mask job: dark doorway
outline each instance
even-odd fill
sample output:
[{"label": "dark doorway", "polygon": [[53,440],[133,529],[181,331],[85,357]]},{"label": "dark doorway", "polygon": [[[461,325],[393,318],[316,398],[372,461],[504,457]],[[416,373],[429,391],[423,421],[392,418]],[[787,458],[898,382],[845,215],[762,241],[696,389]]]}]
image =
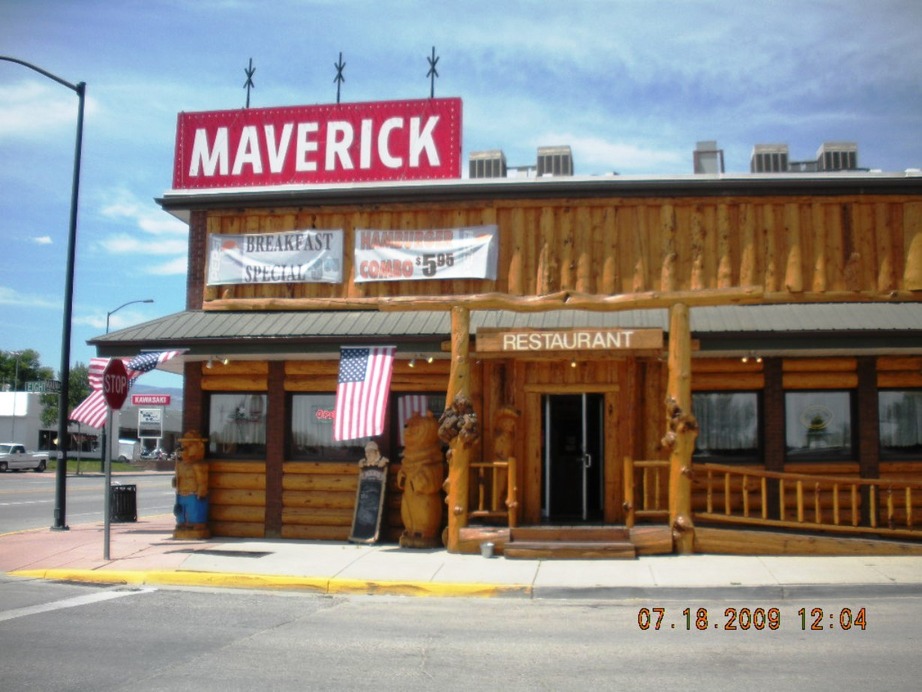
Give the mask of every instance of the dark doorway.
[{"label": "dark doorway", "polygon": [[603,508],[603,402],[603,394],[575,394],[571,395],[547,395],[542,398],[543,412],[543,429],[542,516],[547,522],[560,524],[567,523],[597,522],[601,520]]}]

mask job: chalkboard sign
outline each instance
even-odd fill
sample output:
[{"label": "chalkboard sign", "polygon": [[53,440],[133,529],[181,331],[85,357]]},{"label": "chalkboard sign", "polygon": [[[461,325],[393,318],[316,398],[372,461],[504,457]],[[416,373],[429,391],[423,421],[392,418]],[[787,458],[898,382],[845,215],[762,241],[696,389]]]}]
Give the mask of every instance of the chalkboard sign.
[{"label": "chalkboard sign", "polygon": [[356,495],[355,509],[351,533],[348,540],[357,543],[373,543],[377,541],[379,532],[384,501],[387,472],[386,466],[382,468],[369,466],[360,469],[358,485]]}]

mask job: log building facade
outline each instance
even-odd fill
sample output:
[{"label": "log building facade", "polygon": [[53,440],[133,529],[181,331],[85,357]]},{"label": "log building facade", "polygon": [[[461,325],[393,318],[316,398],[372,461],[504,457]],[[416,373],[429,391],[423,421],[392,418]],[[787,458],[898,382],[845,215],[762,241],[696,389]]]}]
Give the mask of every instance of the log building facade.
[{"label": "log building facade", "polygon": [[[845,512],[849,493],[807,484],[805,503],[770,474],[910,481],[886,519],[903,527],[922,496],[910,496],[922,478],[922,178],[899,174],[836,173],[797,175],[686,176],[667,180],[619,177],[462,180],[168,192],[157,202],[190,225],[186,311],[94,339],[100,355],[135,354],[139,349],[184,348],[184,427],[208,438],[210,526],[214,535],[343,540],[349,535],[362,442],[334,443],[330,434],[341,345],[397,345],[385,434],[376,440],[391,466],[382,537],[394,541],[402,529],[397,482],[402,450],[401,423],[414,407],[439,415],[460,391],[469,397],[479,422],[479,440],[447,464],[446,542],[450,550],[465,550],[464,529],[533,525],[666,526],[666,550],[700,551],[693,532],[729,509],[745,522],[752,518],[814,525]],[[362,229],[419,231],[497,226],[498,271],[495,279],[355,282],[355,234]],[[208,285],[208,251],[211,237],[302,230],[342,229],[342,282]],[[856,527],[883,517],[883,497],[860,488]],[[769,481],[726,473],[714,482],[709,466],[769,474]]]}]

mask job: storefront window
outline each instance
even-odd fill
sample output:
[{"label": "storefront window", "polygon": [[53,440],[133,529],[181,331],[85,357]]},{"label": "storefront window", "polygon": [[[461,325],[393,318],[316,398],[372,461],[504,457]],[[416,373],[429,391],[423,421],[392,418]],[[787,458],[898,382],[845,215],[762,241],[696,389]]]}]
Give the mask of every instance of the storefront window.
[{"label": "storefront window", "polygon": [[290,455],[292,459],[319,461],[357,461],[364,456],[364,446],[369,438],[362,438],[338,442],[333,440],[333,435],[336,395],[331,393],[293,394],[291,407],[292,415],[291,428]]},{"label": "storefront window", "polygon": [[209,396],[209,452],[210,456],[233,457],[265,457],[266,412],[267,398],[266,394],[246,393],[214,393]]},{"label": "storefront window", "polygon": [[705,392],[693,394],[693,411],[699,426],[694,457],[696,461],[710,461],[718,463],[734,461],[759,461],[759,398],[756,392]]},{"label": "storefront window", "polygon": [[882,457],[892,459],[914,458],[922,460],[922,390],[912,390],[908,391],[879,391],[879,409],[880,443]]},{"label": "storefront window", "polygon": [[817,391],[813,392],[789,392],[785,394],[785,430],[787,460],[834,460],[854,458],[854,446],[852,430],[852,397],[849,391]]},{"label": "storefront window", "polygon": [[444,394],[424,393],[411,394],[407,393],[402,393],[394,396],[396,407],[396,415],[392,417],[396,425],[396,433],[395,438],[401,453],[404,446],[404,430],[407,421],[415,414],[425,415],[427,411],[431,412],[437,421],[444,410],[444,404],[445,398]]}]

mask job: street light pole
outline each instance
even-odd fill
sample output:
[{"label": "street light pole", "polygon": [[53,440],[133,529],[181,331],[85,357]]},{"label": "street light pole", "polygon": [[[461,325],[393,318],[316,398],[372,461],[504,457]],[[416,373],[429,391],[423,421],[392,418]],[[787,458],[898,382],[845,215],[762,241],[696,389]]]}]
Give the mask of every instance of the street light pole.
[{"label": "street light pole", "polygon": [[106,334],[110,333],[109,332],[109,321],[111,316],[126,306],[138,303],[152,303],[155,301],[152,299],[145,299],[141,300],[135,300],[127,302],[108,312],[106,322]]},{"label": "street light pole", "polygon": [[74,91],[78,97],[78,109],[70,211],[65,283],[60,375],[61,381],[59,396],[58,436],[54,518],[53,530],[67,530],[66,519],[66,485],[68,434],[70,355],[75,255],[81,159],[86,83],[82,81],[75,85],[37,66],[22,60],[6,56],[0,56],[0,60],[22,65]]},{"label": "street light pole", "polygon": [[[104,425],[101,435],[101,465],[102,469],[108,468],[111,442],[107,437],[107,428],[111,428],[112,413],[108,416],[109,425]],[[128,305],[139,303],[153,303],[154,299],[144,299],[140,300],[135,300],[124,303],[111,311],[107,312],[106,325],[106,335],[109,331],[111,314],[112,315]]]}]

